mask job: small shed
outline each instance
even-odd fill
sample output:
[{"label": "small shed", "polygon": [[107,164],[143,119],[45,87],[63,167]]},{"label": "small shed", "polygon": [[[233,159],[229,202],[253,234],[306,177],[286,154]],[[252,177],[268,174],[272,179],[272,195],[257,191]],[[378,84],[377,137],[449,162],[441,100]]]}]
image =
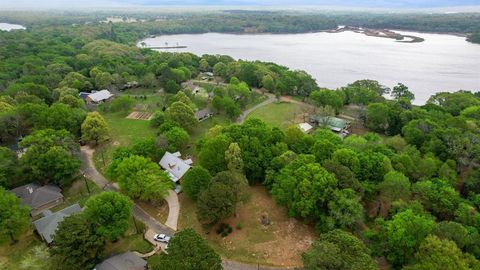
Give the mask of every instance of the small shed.
[{"label": "small shed", "polygon": [[313,127],[313,126],[308,123],[301,123],[298,125],[299,127],[304,133],[308,133],[312,131]]}]

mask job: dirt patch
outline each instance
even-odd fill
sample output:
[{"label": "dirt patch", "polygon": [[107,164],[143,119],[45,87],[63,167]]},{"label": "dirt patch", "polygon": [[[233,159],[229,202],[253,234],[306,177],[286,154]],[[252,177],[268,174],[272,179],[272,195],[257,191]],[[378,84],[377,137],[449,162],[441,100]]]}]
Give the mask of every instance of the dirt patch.
[{"label": "dirt patch", "polygon": [[[214,227],[207,235],[196,220],[194,204],[182,195],[180,199],[182,207],[179,227],[192,227],[202,234],[221,255],[227,258],[248,263],[292,267],[302,267],[301,254],[308,249],[316,238],[316,234],[313,226],[306,225],[295,219],[288,217],[286,209],[276,204],[264,187],[258,186],[250,188],[251,196],[250,200],[245,204],[240,206],[237,210],[237,215],[223,222],[228,224],[233,228],[233,232],[229,235],[225,237],[217,234]],[[269,221],[269,225],[263,225],[261,217],[265,217]],[[185,217],[186,213],[191,216]]]},{"label": "dirt patch", "polygon": [[158,222],[162,223],[162,224],[166,222],[169,212],[168,204],[164,201],[163,201],[159,203],[154,203],[137,200],[135,203],[137,204],[145,211],[151,216],[155,218]]},{"label": "dirt patch", "polygon": [[153,114],[154,113],[144,112],[135,111],[131,113],[125,118],[129,119],[144,120],[150,120]]}]

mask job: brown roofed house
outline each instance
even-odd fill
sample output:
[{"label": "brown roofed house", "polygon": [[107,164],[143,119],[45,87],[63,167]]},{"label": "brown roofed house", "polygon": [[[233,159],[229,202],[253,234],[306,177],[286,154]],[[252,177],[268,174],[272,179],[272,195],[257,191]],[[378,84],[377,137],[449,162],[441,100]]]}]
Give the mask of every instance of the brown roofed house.
[{"label": "brown roofed house", "polygon": [[64,201],[64,197],[61,192],[60,188],[54,185],[49,185],[41,186],[34,183],[29,183],[31,184],[24,185],[11,190],[15,195],[21,199],[22,203],[28,205],[31,209],[31,213],[30,213],[32,217],[36,216],[40,214],[45,210],[49,209],[56,206],[60,204]]}]

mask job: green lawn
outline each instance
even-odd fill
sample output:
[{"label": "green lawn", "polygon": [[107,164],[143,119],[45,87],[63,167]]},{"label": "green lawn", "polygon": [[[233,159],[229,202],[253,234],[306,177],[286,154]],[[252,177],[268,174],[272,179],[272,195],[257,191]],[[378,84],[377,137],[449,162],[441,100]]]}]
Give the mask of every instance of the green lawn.
[{"label": "green lawn", "polygon": [[[122,253],[128,251],[137,251],[141,253],[145,253],[150,252],[153,248],[153,246],[143,238],[143,233],[145,226],[144,224],[137,220],[136,221],[136,228],[133,219],[131,217],[129,224],[129,228],[123,237],[114,242],[107,242],[105,249],[105,258],[115,254]],[[138,227],[138,233],[136,232]]]},{"label": "green lawn", "polygon": [[300,117],[300,116],[304,111],[305,106],[300,104],[292,103],[282,102],[280,103],[272,103],[265,106],[259,108],[248,115],[247,118],[258,118],[271,125],[276,127],[285,128],[291,125],[296,123],[296,118]]},{"label": "green lawn", "polygon": [[19,263],[30,250],[36,246],[43,245],[37,237],[32,233],[34,232],[30,230],[27,233],[20,237],[19,241],[15,244],[11,245],[9,241],[0,243],[0,269],[11,270],[21,270]]},{"label": "green lawn", "polygon": [[107,122],[110,129],[110,141],[102,146],[98,147],[94,154],[94,161],[95,165],[100,172],[104,173],[111,160],[114,149],[119,146],[127,146],[136,139],[152,138],[156,137],[156,130],[149,125],[149,121],[141,120],[127,119],[125,113],[107,113],[102,115]]}]

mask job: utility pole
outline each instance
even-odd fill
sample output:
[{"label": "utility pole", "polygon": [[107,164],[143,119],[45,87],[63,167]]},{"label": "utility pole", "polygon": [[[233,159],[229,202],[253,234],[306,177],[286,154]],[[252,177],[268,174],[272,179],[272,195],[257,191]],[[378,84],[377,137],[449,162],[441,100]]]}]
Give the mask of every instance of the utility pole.
[{"label": "utility pole", "polygon": [[85,181],[85,183],[89,196],[91,193],[88,183],[87,178],[85,174],[86,173],[82,173],[84,181]]}]

